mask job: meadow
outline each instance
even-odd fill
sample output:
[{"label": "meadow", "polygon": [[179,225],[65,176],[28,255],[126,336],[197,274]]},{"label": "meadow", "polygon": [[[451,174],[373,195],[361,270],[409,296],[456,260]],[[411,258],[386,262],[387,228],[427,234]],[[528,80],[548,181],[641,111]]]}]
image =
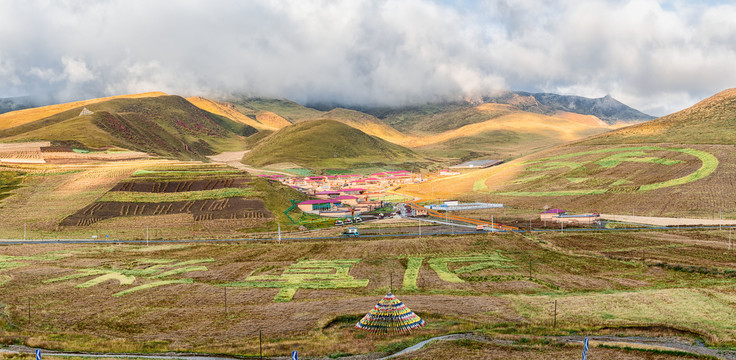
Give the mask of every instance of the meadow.
[{"label": "meadow", "polygon": [[[547,343],[523,343],[522,338],[582,334],[626,333],[652,336],[672,333],[713,346],[736,347],[736,249],[728,251],[728,231],[642,231],[634,233],[586,233],[484,234],[433,237],[281,242],[268,241],[220,244],[188,243],[153,245],[29,245],[0,247],[2,287],[0,294],[0,342],[9,343],[19,341],[32,346],[72,350],[140,352],[185,351],[255,355],[259,329],[264,334],[264,354],[286,354],[295,348],[310,356],[337,356],[374,352],[389,352],[426,338],[450,332],[468,332],[512,341],[506,345],[464,345],[459,358],[471,358],[471,354],[508,352],[517,358],[526,351],[550,351],[561,358],[575,349]],[[365,334],[352,327],[389,290],[429,323],[425,328],[409,335],[386,337]],[[636,358],[637,351],[617,349],[599,350],[617,359]],[[433,345],[409,359],[441,352],[445,345]],[[669,359],[669,354],[648,354],[660,359]],[[28,322],[29,298],[32,318]]]}]

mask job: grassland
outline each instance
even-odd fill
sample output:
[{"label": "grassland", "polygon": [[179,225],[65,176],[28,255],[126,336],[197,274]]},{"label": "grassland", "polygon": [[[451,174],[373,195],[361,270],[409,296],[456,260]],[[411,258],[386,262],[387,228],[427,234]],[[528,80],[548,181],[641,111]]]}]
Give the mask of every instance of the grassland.
[{"label": "grassland", "polygon": [[0,171],[0,201],[11,194],[8,193],[15,189],[21,184],[22,180],[22,176],[18,172],[6,171]]},{"label": "grassland", "polygon": [[[395,348],[431,336],[460,330],[517,340],[530,336],[622,332],[655,335],[665,330],[696,337],[714,346],[736,346],[735,318],[736,251],[727,253],[728,231],[642,232],[634,233],[537,234],[533,237],[510,234],[373,240],[274,242],[231,244],[182,244],[153,247],[125,245],[112,246],[62,245],[0,247],[6,263],[16,264],[0,271],[6,279],[0,296],[10,327],[0,326],[0,337],[6,341],[23,341],[32,346],[99,351],[197,351],[251,355],[257,351],[257,330],[263,330],[265,354],[283,354],[295,348],[311,356],[372,352]],[[404,278],[404,285],[393,292],[430,325],[414,334],[395,337],[368,336],[352,327],[389,289],[391,280]],[[26,322],[28,297],[32,297],[33,322]],[[553,328],[553,301],[558,302],[557,327]],[[541,351],[555,349],[540,343]],[[223,303],[227,287],[227,313]],[[502,351],[492,346],[483,351]]]}]

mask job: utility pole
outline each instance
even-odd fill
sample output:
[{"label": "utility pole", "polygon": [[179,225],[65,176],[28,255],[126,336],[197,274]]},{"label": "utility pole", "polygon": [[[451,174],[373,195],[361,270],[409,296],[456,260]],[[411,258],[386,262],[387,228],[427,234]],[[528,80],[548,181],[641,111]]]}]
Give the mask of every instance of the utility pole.
[{"label": "utility pole", "polygon": [[147,224],[146,231],[146,244],[148,247],[149,243],[149,227]]},{"label": "utility pole", "polygon": [[26,223],[24,223],[23,239],[25,242],[26,238]]},{"label": "utility pole", "polygon": [[422,235],[422,231],[421,224],[422,226],[422,221],[420,219],[419,224],[419,235],[420,239]]},{"label": "utility pole", "polygon": [[532,218],[530,218],[529,221],[529,231],[531,234],[532,228]]},{"label": "utility pole", "polygon": [[555,300],[554,303],[554,319],[553,328],[557,328],[556,327],[557,319],[556,321],[557,315],[557,300]]},{"label": "utility pole", "polygon": [[529,278],[531,281],[533,277],[532,274],[532,262],[530,259],[529,264]]},{"label": "utility pole", "polygon": [[224,299],[225,311],[226,315],[228,314],[227,297],[227,287],[225,287],[224,290]]},{"label": "utility pole", "polygon": [[722,228],[722,210],[719,210],[719,230],[723,229]]},{"label": "utility pole", "polygon": [[262,346],[262,331],[263,330],[259,329],[259,350],[260,358],[261,360],[263,359]]},{"label": "utility pole", "polygon": [[728,248],[730,252],[732,248],[731,233],[731,229],[729,229],[729,246]]},{"label": "utility pole", "polygon": [[494,217],[492,213],[491,218],[491,231],[494,232],[495,232],[495,228]]},{"label": "utility pole", "polygon": [[278,225],[278,242],[280,245],[281,241],[281,228],[279,223]]}]

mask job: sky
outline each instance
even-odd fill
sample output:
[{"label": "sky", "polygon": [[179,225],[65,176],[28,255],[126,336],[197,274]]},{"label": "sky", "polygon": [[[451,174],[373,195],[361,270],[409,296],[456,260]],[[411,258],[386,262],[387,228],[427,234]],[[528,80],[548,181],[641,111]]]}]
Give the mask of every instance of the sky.
[{"label": "sky", "polygon": [[608,94],[635,108],[656,116],[678,111],[736,84],[736,2],[726,1],[489,0],[485,1],[414,0],[278,1],[109,0],[89,1],[57,0],[53,1],[0,0],[0,97],[34,95],[53,103],[121,94],[159,91],[186,96],[198,95],[223,98],[233,94],[286,98],[302,103],[395,106],[448,100],[475,99],[507,90],[555,93],[599,98]]}]

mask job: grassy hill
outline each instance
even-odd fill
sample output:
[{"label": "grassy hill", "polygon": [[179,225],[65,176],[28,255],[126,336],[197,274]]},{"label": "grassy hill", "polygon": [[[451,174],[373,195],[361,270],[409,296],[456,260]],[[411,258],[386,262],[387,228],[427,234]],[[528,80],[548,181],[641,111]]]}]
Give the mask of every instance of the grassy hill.
[{"label": "grassy hill", "polygon": [[242,147],[241,137],[256,133],[256,129],[248,125],[235,122],[227,118],[204,111],[179,96],[160,96],[140,98],[121,98],[85,105],[93,114],[80,116],[81,106],[11,128],[0,130],[0,140],[8,141],[33,139],[70,143],[76,146],[92,148],[117,147],[140,151],[166,157],[186,159],[193,158],[199,159],[217,152]]},{"label": "grassy hill", "polygon": [[736,90],[727,90],[701,102],[688,109],[646,123],[620,129],[572,144],[555,147],[499,166],[425,184],[409,189],[414,195],[427,194],[431,188],[440,189],[437,196],[448,197],[457,194],[473,197],[492,197],[499,202],[525,208],[541,209],[545,206],[561,207],[573,211],[620,213],[660,216],[718,217],[719,211],[729,218],[736,218],[736,195],[732,190],[732,179],[736,178],[736,139],[732,125],[735,118]]},{"label": "grassy hill", "polygon": [[245,154],[243,162],[250,165],[259,166],[288,162],[309,168],[339,168],[362,167],[389,165],[400,165],[415,168],[424,164],[429,164],[427,160],[411,150],[367,134],[357,129],[333,120],[315,120],[296,124],[284,128],[265,138],[258,141],[251,151]]},{"label": "grassy hill", "polygon": [[654,143],[714,144],[725,144],[732,145],[736,144],[736,96],[736,89],[730,89],[721,92],[700,102],[689,108],[648,122],[632,126],[588,140],[584,144]]},{"label": "grassy hill", "polygon": [[43,119],[50,116],[58,114],[62,112],[83,107],[83,106],[116,99],[156,97],[167,95],[162,92],[150,92],[146,93],[114,96],[67,103],[32,108],[9,112],[0,114],[0,130],[18,126]]}]

